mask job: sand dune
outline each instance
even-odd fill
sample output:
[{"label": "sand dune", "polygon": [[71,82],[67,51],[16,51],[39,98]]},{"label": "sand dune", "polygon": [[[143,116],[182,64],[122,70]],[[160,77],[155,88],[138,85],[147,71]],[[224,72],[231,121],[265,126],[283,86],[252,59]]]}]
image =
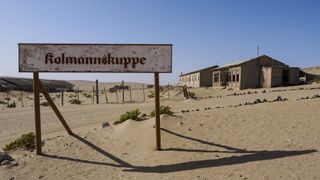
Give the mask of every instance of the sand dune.
[{"label": "sand dune", "polygon": [[[137,108],[143,113],[150,113],[154,106],[152,98],[148,98],[144,101],[138,97],[141,90],[135,90],[135,102],[125,103],[120,102],[92,104],[91,99],[81,96],[82,105],[77,105],[66,103],[63,107],[59,103],[59,97],[55,101],[76,135],[70,137],[49,107],[41,107],[44,147],[43,145],[44,156],[36,156],[34,152],[30,152],[19,149],[9,153],[18,161],[19,165],[14,167],[0,166],[0,179],[8,179],[12,176],[16,179],[320,179],[319,167],[320,161],[319,154],[320,120],[320,98],[312,98],[315,94],[320,94],[320,84],[291,87],[283,87],[271,89],[253,89],[241,91],[209,88],[189,89],[199,98],[195,100],[185,100],[182,96],[179,89],[172,90],[169,99],[163,91],[161,104],[171,106],[176,116],[162,115],[161,120],[162,151],[155,151],[155,139],[154,118],[143,121],[136,121],[130,120],[118,125],[112,125],[122,113]],[[19,92],[15,92],[17,97],[9,96],[17,101],[17,108],[9,109],[2,104],[0,110],[0,121],[1,125],[0,138],[1,147],[25,133],[34,130],[34,120],[32,100],[26,98],[24,109],[19,106],[18,96]],[[243,105],[247,102],[253,102],[257,99],[265,99],[271,102],[248,105]],[[105,128],[100,127],[102,123],[108,121],[111,125]],[[279,96],[289,100],[272,102]],[[296,99],[309,96],[310,98],[301,100]],[[5,98],[7,94],[1,94],[1,99]],[[67,92],[66,101],[70,99]],[[26,94],[31,98],[33,94]]]}]

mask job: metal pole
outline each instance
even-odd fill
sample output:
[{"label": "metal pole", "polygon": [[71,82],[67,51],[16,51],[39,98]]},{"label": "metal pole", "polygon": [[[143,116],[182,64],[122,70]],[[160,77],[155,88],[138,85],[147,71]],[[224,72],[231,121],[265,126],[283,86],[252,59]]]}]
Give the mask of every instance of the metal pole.
[{"label": "metal pole", "polygon": [[168,84],[168,100],[169,98],[169,94],[170,86],[168,82]]},{"label": "metal pole", "polygon": [[122,102],[124,102],[124,82],[123,80],[121,85],[122,91]]},{"label": "metal pole", "polygon": [[130,103],[132,100],[131,87],[132,86],[129,86],[130,99]]},{"label": "metal pole", "polygon": [[99,104],[99,91],[98,80],[96,80],[96,103]]},{"label": "metal pole", "polygon": [[143,101],[145,101],[145,93],[144,84],[143,87]]},{"label": "metal pole", "polygon": [[157,150],[161,150],[161,144],[160,127],[160,106],[159,89],[159,73],[157,72],[155,73],[154,74],[154,80],[155,86],[154,84],[155,97],[154,95],[155,101],[155,119],[156,137],[156,148]]},{"label": "metal pole", "polygon": [[77,92],[78,102],[80,98],[79,97],[79,86],[77,89]]},{"label": "metal pole", "polygon": [[22,107],[24,107],[23,102],[23,92],[21,90],[21,103]]},{"label": "metal pole", "polygon": [[94,104],[94,98],[95,86],[93,86],[92,97],[92,104]]},{"label": "metal pole", "polygon": [[37,155],[41,155],[42,154],[41,139],[41,127],[40,110],[40,106],[39,89],[39,74],[38,72],[34,72],[33,75],[33,84],[34,100],[34,104],[35,122],[35,126],[36,144],[36,151]]}]

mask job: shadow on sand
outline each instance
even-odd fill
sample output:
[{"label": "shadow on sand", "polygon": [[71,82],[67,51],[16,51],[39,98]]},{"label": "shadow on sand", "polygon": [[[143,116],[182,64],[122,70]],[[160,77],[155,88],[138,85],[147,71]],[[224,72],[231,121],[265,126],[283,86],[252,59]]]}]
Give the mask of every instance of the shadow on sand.
[{"label": "shadow on sand", "polygon": [[85,160],[77,159],[69,157],[59,156],[55,155],[41,154],[46,157],[60,159],[67,160],[84,163],[95,164],[100,165],[104,165],[116,167],[133,167],[133,166],[117,157],[107,152],[94,144],[83,138],[75,134],[70,135],[72,136],[88,146],[99,153],[114,161],[119,164],[113,164],[104,162],[100,162]]},{"label": "shadow on sand", "polygon": [[75,158],[60,156],[44,154],[42,155],[46,157],[67,160],[84,163],[103,165],[122,168],[128,168],[123,171],[132,172],[155,173],[167,173],[179,171],[184,171],[205,168],[241,164],[250,162],[275,159],[301,155],[317,152],[317,150],[284,151],[250,151],[243,149],[236,148],[224,145],[214,143],[179,134],[163,128],[161,128],[162,131],[181,138],[192,141],[212,146],[219,147],[225,149],[225,151],[216,151],[197,149],[170,148],[161,150],[164,151],[174,151],[191,152],[214,153],[234,153],[245,154],[245,155],[226,157],[217,159],[213,159],[193,161],[172,164],[152,166],[136,166],[132,165],[109,153],[85,139],[77,135],[72,135],[72,136],[96,151],[110,159],[116,162],[116,164],[77,159]]}]

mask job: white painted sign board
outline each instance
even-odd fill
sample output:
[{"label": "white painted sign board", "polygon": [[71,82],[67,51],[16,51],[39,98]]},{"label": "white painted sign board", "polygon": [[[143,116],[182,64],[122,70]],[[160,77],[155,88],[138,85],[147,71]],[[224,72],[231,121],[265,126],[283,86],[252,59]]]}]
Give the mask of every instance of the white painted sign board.
[{"label": "white painted sign board", "polygon": [[155,72],[164,73],[172,73],[172,44],[49,44],[19,43],[19,72],[122,72],[151,73]]}]

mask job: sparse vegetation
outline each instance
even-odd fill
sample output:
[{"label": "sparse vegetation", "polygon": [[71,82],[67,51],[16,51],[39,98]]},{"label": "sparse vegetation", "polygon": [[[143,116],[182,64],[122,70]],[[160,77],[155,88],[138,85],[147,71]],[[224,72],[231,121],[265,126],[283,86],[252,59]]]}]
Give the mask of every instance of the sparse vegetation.
[{"label": "sparse vegetation", "polygon": [[195,96],[195,93],[193,92],[188,92],[188,96],[192,98],[196,97]]},{"label": "sparse vegetation", "polygon": [[136,120],[138,120],[139,113],[140,114],[142,113],[138,110],[140,109],[134,109],[136,110],[128,111],[120,116],[119,120],[114,122],[114,124],[119,124],[124,122],[129,119]]},{"label": "sparse vegetation", "polygon": [[7,96],[4,100],[10,101],[11,99],[8,97]]},{"label": "sparse vegetation", "polygon": [[80,100],[76,99],[73,99],[69,100],[69,103],[72,104],[81,104],[82,102]]},{"label": "sparse vegetation", "polygon": [[[160,109],[160,115],[163,114],[173,115],[174,113],[175,112],[171,111],[171,107],[167,106],[162,106],[161,104]],[[150,117],[154,117],[155,115],[155,110],[154,110],[150,113]]]},{"label": "sparse vegetation", "polygon": [[91,94],[83,93],[83,95],[87,98],[91,98],[93,96]]},{"label": "sparse vegetation", "polygon": [[0,104],[7,104],[7,102],[0,100]]},{"label": "sparse vegetation", "polygon": [[29,149],[34,149],[35,145],[35,136],[33,132],[31,132],[27,134],[24,134],[18,139],[8,144],[7,143],[3,149],[4,151],[8,151],[14,149],[18,147]]},{"label": "sparse vegetation", "polygon": [[42,102],[39,104],[42,106],[49,106],[49,103],[46,101]]},{"label": "sparse vegetation", "polygon": [[16,108],[16,104],[14,100],[13,102],[9,102],[7,105],[7,108]]},{"label": "sparse vegetation", "polygon": [[152,90],[148,96],[148,98],[154,98],[154,92]]}]

